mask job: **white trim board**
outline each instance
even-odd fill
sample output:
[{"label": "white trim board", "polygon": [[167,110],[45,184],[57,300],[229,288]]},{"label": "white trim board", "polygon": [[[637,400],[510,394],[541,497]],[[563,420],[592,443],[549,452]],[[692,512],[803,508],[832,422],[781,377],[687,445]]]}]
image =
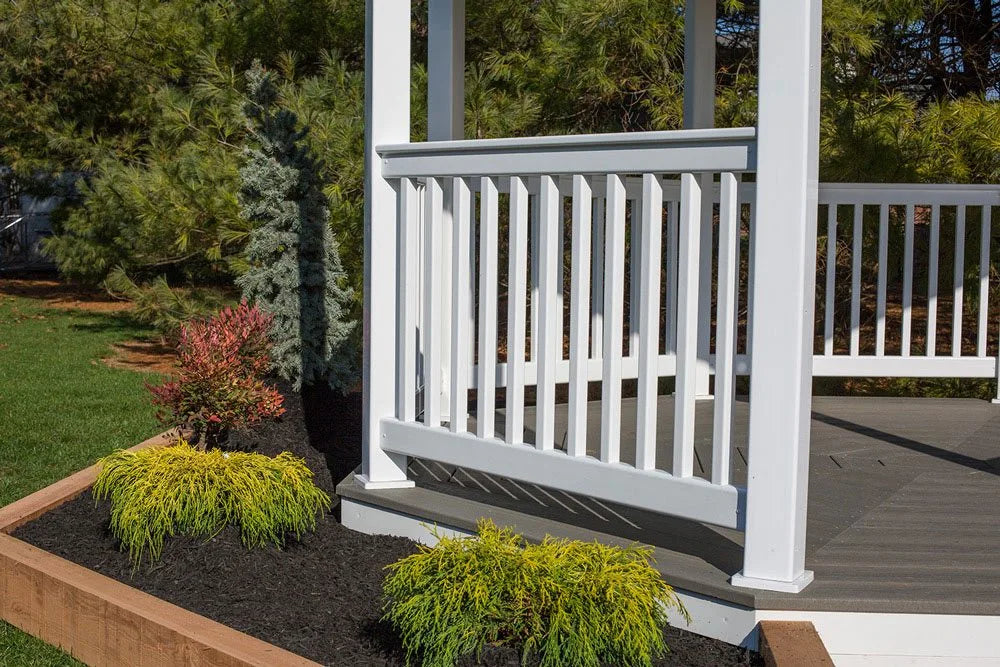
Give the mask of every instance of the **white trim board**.
[{"label": "white trim board", "polygon": [[1000,663],[1000,659],[996,658],[956,657],[947,656],[939,657],[921,657],[897,655],[888,656],[831,654],[831,657],[837,667],[951,667],[958,665],[965,667],[997,667]]},{"label": "white trim board", "polygon": [[625,464],[606,464],[590,457],[574,457],[558,450],[543,451],[524,444],[511,445],[496,439],[481,439],[471,434],[453,433],[441,427],[432,427],[385,418],[381,421],[382,429],[381,447],[383,451],[414,457],[424,457],[435,461],[486,472],[529,483],[549,485],[557,478],[556,487],[563,491],[586,494],[609,501],[651,510],[735,529],[742,529],[744,518],[745,495],[742,488],[712,483],[695,477],[677,477],[658,470],[639,470]]}]

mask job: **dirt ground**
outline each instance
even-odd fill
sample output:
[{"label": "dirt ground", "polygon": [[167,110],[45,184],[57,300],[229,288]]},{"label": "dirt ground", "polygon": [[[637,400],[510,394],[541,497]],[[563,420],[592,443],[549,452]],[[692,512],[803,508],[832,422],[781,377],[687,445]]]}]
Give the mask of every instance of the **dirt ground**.
[{"label": "dirt ground", "polygon": [[150,373],[170,374],[177,370],[177,357],[176,352],[173,348],[158,341],[131,341],[124,343],[112,345],[112,354],[102,359],[105,364],[111,367]]},{"label": "dirt ground", "polygon": [[16,296],[41,301],[48,307],[93,312],[121,312],[129,310],[132,306],[129,302],[114,299],[101,289],[71,285],[56,280],[38,279],[0,279],[0,295]]},{"label": "dirt ground", "polygon": [[[0,279],[0,296],[13,296],[34,300],[49,308],[97,313],[126,313],[133,307],[130,302],[113,298],[102,289],[73,285],[50,279]],[[176,370],[177,360],[175,350],[158,340],[135,340],[113,345],[108,356],[104,357],[101,361],[111,367],[149,373],[168,374]]]}]

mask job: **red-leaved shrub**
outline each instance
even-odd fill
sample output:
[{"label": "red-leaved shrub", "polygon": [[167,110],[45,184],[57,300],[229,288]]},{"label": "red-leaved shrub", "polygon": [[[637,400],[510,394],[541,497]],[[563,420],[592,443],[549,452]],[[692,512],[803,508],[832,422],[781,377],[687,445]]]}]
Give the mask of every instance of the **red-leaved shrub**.
[{"label": "red-leaved shrub", "polygon": [[177,377],[157,386],[149,386],[157,412],[157,418],[166,425],[181,425],[194,430],[206,443],[214,443],[229,429],[249,425],[279,416],[284,412],[282,395],[263,380],[270,364],[268,332],[272,318],[255,307],[242,303],[234,308],[226,308],[212,318],[189,322],[181,328],[178,349],[180,370]]}]

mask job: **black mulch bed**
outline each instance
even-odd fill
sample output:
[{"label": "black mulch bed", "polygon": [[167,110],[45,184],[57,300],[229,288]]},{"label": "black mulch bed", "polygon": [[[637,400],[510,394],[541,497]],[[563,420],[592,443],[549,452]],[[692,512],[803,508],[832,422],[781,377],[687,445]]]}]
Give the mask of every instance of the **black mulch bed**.
[{"label": "black mulch bed", "polygon": [[[163,599],[321,663],[332,665],[404,665],[404,656],[394,631],[380,622],[383,567],[415,551],[415,544],[407,539],[364,535],[342,527],[335,514],[322,518],[315,533],[281,551],[272,548],[249,551],[242,547],[237,530],[229,528],[208,541],[177,538],[167,542],[161,561],[136,571],[109,534],[107,505],[96,506],[87,494],[17,530],[16,537]],[[287,390],[286,414],[280,422],[230,436],[228,446],[274,454],[287,450],[305,458],[316,474],[317,484],[333,496],[335,484],[357,466],[359,459],[360,400],[356,396],[345,399],[322,393],[304,398]],[[664,632],[672,652],[657,665],[735,665],[760,664],[756,654],[670,627]],[[519,666],[519,652],[510,648],[490,650],[479,662],[467,661],[464,665]]]}]

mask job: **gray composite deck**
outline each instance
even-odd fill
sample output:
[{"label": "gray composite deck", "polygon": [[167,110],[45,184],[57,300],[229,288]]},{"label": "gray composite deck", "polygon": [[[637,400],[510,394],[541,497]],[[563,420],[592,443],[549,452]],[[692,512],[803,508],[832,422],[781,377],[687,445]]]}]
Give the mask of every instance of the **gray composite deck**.
[{"label": "gray composite deck", "polygon": [[[674,586],[748,606],[776,609],[1000,615],[1000,407],[977,399],[815,398],[813,409],[806,567],[815,571],[815,582],[798,595],[755,592],[730,586],[727,579],[741,568],[743,536],[739,533],[421,460],[410,462],[417,489],[369,492],[345,482],[338,491],[357,500],[377,504],[459,528],[470,528],[481,515],[515,526],[533,540],[550,535],[625,543],[637,541],[654,546],[659,569]],[[711,470],[711,400],[698,403],[697,475]],[[738,485],[745,481],[747,402],[737,402],[732,475]],[[659,420],[660,462],[668,461],[672,427],[672,398],[661,397]],[[629,463],[634,455],[635,401],[626,399],[623,408],[622,460]],[[588,451],[596,454],[600,404],[591,403]],[[566,414],[564,405],[557,416],[557,436],[565,435]],[[526,422],[534,420],[529,408]]]}]

